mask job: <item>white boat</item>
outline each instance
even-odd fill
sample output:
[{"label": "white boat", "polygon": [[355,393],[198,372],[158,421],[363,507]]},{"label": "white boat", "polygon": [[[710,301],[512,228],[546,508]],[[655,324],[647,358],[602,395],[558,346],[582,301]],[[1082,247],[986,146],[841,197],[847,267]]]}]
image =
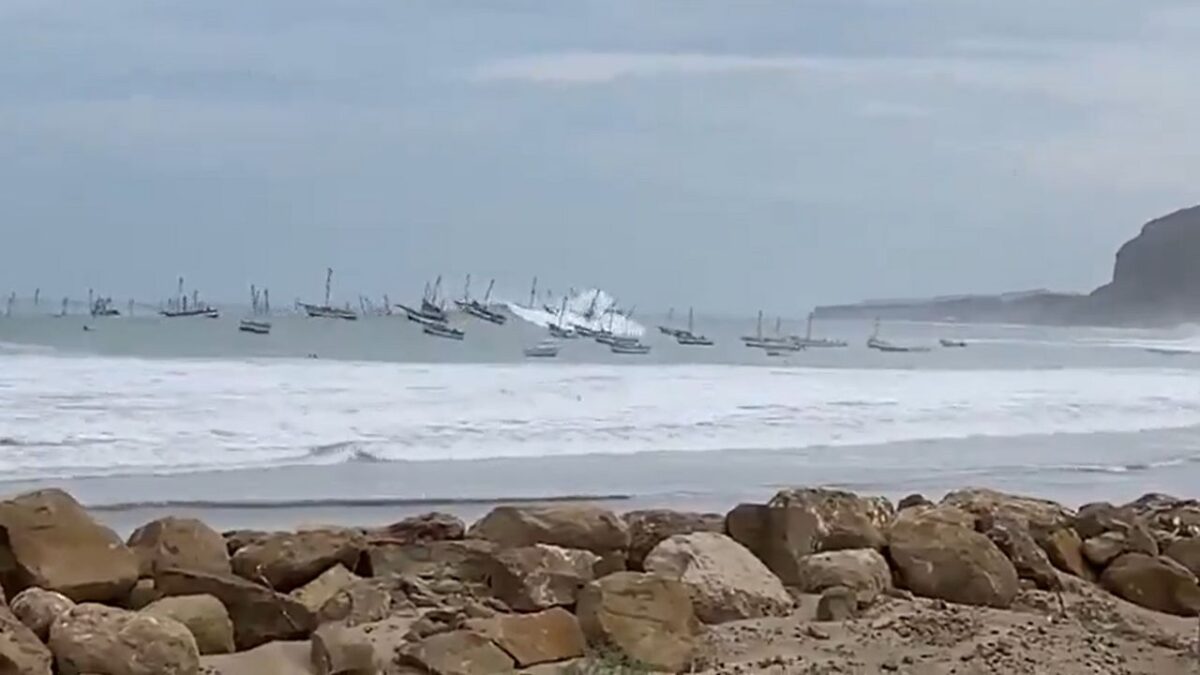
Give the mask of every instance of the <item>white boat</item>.
[{"label": "white boat", "polygon": [[944,339],[939,339],[939,344],[944,348],[964,348],[968,346],[968,342],[961,340]]},{"label": "white boat", "polygon": [[923,353],[932,351],[927,347],[898,345],[882,339],[878,337],[880,329],[880,325],[878,320],[876,320],[873,333],[868,339],[866,344],[868,348],[885,353]]},{"label": "white boat", "polygon": [[527,358],[556,358],[560,350],[560,346],[557,342],[550,340],[543,340],[537,344],[526,348],[522,351]]},{"label": "white boat", "polygon": [[269,291],[265,289],[260,293],[256,286],[251,285],[251,318],[245,318],[240,321],[238,331],[260,335],[266,335],[270,333],[272,325],[270,321],[259,317],[265,315],[269,315]]},{"label": "white boat", "polygon": [[465,335],[464,331],[449,326],[445,324],[433,324],[425,325],[422,330],[425,334],[436,337],[460,341],[464,339]]},{"label": "white boat", "polygon": [[253,334],[266,335],[270,333],[272,325],[269,321],[253,319],[242,319],[239,324],[239,331]]},{"label": "white boat", "polygon": [[824,338],[813,338],[812,331],[814,319],[814,313],[810,312],[807,317],[806,332],[803,337],[796,336],[792,338],[797,345],[803,348],[844,348],[848,346],[848,343],[844,341]]},{"label": "white boat", "polygon": [[610,351],[615,354],[626,355],[641,355],[648,354],[651,350],[651,346],[635,341],[621,341],[615,342],[610,345]]},{"label": "white boat", "polygon": [[564,339],[574,339],[580,336],[577,331],[564,325],[567,302],[567,298],[565,295],[562,300],[562,305],[558,312],[557,323],[547,324],[548,331],[553,338]]},{"label": "white boat", "polygon": [[488,304],[494,285],[494,278],[489,284],[488,289],[482,302],[470,298],[470,275],[467,275],[463,299],[454,301],[456,305],[465,313],[476,318],[498,325],[504,325],[507,321],[507,316],[491,309]]},{"label": "white boat", "polygon": [[777,335],[773,337],[764,337],[762,326],[763,312],[759,310],[756,326],[756,332],[754,336],[743,336],[741,341],[748,347],[780,352],[797,352],[803,348],[791,340],[782,336],[778,335],[780,331],[781,321],[777,319],[776,330]]},{"label": "white boat", "polygon": [[165,309],[160,310],[159,314],[164,317],[171,318],[201,317],[214,319],[219,318],[219,311],[206,303],[200,304],[197,291],[193,291],[192,300],[189,307],[188,297],[183,293],[184,280],[181,276],[178,280],[178,290],[176,299],[169,300]]},{"label": "white boat", "polygon": [[316,305],[305,303],[298,303],[309,318],[327,318],[353,321],[358,319],[358,314],[348,307],[340,308],[331,306],[330,302],[331,296],[331,283],[333,272],[332,268],[327,268],[324,304]]}]

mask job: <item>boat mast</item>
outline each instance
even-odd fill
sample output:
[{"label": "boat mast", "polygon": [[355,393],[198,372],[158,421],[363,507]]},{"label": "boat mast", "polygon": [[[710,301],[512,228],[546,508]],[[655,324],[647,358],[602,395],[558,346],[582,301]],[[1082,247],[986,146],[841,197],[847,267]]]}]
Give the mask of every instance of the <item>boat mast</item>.
[{"label": "boat mast", "polygon": [[530,292],[530,296],[529,307],[533,309],[536,305],[536,295],[538,278],[534,275]]},{"label": "boat mast", "polygon": [[814,318],[814,312],[809,312],[807,319],[806,335],[805,337],[806,341],[811,341],[812,335],[812,330]]},{"label": "boat mast", "polygon": [[40,288],[36,288],[35,291],[33,301],[35,308],[40,304]]},{"label": "boat mast", "polygon": [[259,307],[258,292],[255,285],[251,284],[250,288],[251,296],[251,303],[252,315],[259,315]]},{"label": "boat mast", "polygon": [[93,316],[95,316],[95,307],[93,295],[93,289],[89,288],[88,295],[88,312]]},{"label": "boat mast", "polygon": [[762,323],[763,319],[763,312],[761,309],[758,311],[758,315],[756,331],[756,338],[760,340],[762,339],[763,335]]},{"label": "boat mast", "polygon": [[689,334],[693,333],[694,323],[694,315],[693,308],[689,306],[688,323],[688,327],[687,329]]},{"label": "boat mast", "polygon": [[186,298],[184,294],[184,279],[181,275],[178,279],[178,284],[176,300],[176,309],[186,309]]},{"label": "boat mast", "polygon": [[562,307],[561,307],[558,319],[558,325],[561,329],[564,326],[565,312],[567,305],[568,296],[564,296],[562,300]]},{"label": "boat mast", "polygon": [[331,281],[333,272],[332,268],[327,268],[327,275],[325,285],[325,299],[324,304],[326,308],[331,307],[330,303],[331,297]]},{"label": "boat mast", "polygon": [[263,301],[263,305],[262,309],[264,314],[269,314],[270,312],[269,293],[269,289],[264,288],[262,292]]},{"label": "boat mast", "polygon": [[62,300],[61,311],[61,316],[67,316],[68,304],[68,299],[65,295]]},{"label": "boat mast", "polygon": [[494,278],[490,280],[490,282],[484,297],[483,304],[485,307],[488,305],[492,291],[494,287],[495,281]]},{"label": "boat mast", "polygon": [[471,281],[471,275],[468,273],[466,277],[464,289],[464,294],[463,298],[464,302],[469,302],[470,298],[469,294]]}]

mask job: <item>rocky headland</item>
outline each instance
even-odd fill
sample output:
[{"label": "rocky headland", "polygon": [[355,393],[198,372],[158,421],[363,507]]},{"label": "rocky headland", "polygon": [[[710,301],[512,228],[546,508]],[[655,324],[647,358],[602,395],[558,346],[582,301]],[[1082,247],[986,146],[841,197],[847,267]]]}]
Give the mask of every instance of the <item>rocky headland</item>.
[{"label": "rocky headland", "polygon": [[965,295],[916,300],[884,300],[816,308],[818,318],[882,319],[1043,324],[1138,325],[1169,325],[1200,320],[1200,269],[1195,262],[1200,256],[1200,206],[1192,206],[1152,220],[1144,225],[1138,235],[1125,243],[1117,252],[1111,281],[1089,293],[1059,293],[1043,290],[993,295]]},{"label": "rocky headland", "polygon": [[1060,675],[1197,673],[1200,606],[1200,502],[1150,494],[1127,505],[1089,504],[1075,511],[1048,501],[974,488],[952,493],[935,503],[915,494],[898,503],[834,490],[798,488],[781,491],[766,504],[740,504],[725,515],[642,510],[622,514],[583,504],[499,506],[470,527],[451,515],[432,513],[376,528],[316,526],[281,532],[215,531],[196,519],[166,518],[145,524],[123,542],[64,491],[46,489],[0,502],[0,577],[6,602],[0,606],[0,673],[80,675],[246,675],[585,673],[1054,673]]}]

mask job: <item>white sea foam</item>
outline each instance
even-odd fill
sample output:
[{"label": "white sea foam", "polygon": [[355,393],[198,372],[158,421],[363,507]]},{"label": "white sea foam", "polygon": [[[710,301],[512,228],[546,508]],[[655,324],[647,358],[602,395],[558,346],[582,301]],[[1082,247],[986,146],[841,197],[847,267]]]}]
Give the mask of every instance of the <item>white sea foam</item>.
[{"label": "white sea foam", "polygon": [[947,371],[783,369],[725,366],[447,365],[305,361],[212,361],[79,358],[24,354],[0,356],[0,470],[9,479],[375,461],[553,456],[574,454],[731,449],[781,449],[974,436],[1014,436],[1037,433],[1127,431],[1200,425],[1200,401],[1193,371],[1170,369],[1003,370]]},{"label": "white sea foam", "polygon": [[563,306],[530,307],[511,302],[506,303],[510,311],[519,318],[530,323],[544,327],[561,322],[564,327],[581,326],[595,330],[609,330],[618,335],[639,336],[644,334],[645,328],[633,319],[617,311],[617,303],[613,297],[597,288],[574,293],[566,299],[565,313]]}]

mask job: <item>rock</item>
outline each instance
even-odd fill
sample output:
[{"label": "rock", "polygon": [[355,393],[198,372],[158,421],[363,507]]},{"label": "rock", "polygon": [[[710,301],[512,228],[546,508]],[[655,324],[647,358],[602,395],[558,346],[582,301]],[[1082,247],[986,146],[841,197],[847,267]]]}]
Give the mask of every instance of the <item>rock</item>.
[{"label": "rock", "polygon": [[397,602],[394,584],[388,579],[359,579],[341,587],[320,607],[317,616],[317,623],[339,622],[349,626],[354,626],[383,620],[393,612],[393,608],[398,610],[409,606],[406,600],[404,603]]},{"label": "rock", "polygon": [[10,603],[11,611],[23,624],[31,630],[44,642],[48,637],[50,626],[56,618],[73,607],[75,603],[62,594],[52,591],[31,587],[18,594]]},{"label": "rock", "polygon": [[1052,564],[1057,568],[1084,580],[1095,581],[1095,574],[1088,565],[1083,556],[1083,544],[1078,534],[1073,528],[1065,527],[1050,532],[1040,537],[1038,542],[1046,552]]},{"label": "rock", "polygon": [[49,645],[60,675],[77,675],[89,673],[103,673],[109,675],[197,675],[199,667],[199,653],[193,636],[183,625],[171,619],[85,602],[70,609],[55,620],[50,629]]},{"label": "rock", "polygon": [[885,543],[883,529],[893,516],[890,504],[882,498],[863,498],[844,491],[817,489],[792,489],[779,492],[764,508],[740,505],[726,517],[726,529],[732,537],[757,555],[786,585],[798,584],[797,567],[799,559],[816,552],[858,548],[882,548]]},{"label": "rock", "polygon": [[226,543],[226,550],[230,556],[234,555],[240,549],[248,545],[262,540],[274,534],[266,531],[246,529],[223,531],[222,536]]},{"label": "rock", "polygon": [[144,578],[138,580],[130,592],[122,606],[127,609],[138,611],[161,597],[152,578]]},{"label": "rock", "polygon": [[687,589],[697,616],[703,622],[713,624],[743,619],[787,615],[794,603],[782,583],[765,565],[748,550],[726,535],[712,532],[699,532],[691,534],[675,535],[659,543],[644,560],[645,571],[679,580]]},{"label": "rock", "polygon": [[511,657],[489,640],[468,630],[459,630],[430,636],[400,654],[400,663],[415,665],[434,675],[495,675],[514,672],[514,661]]},{"label": "rock", "polygon": [[113,531],[96,523],[70,495],[58,489],[48,489],[22,495],[0,503],[0,527],[8,534],[0,544],[0,585],[12,594],[33,586],[56,591],[77,602],[89,601],[116,602],[124,599],[138,578],[138,565],[135,557]]},{"label": "rock", "polygon": [[978,530],[979,519],[976,515],[953,506],[944,505],[928,506],[917,505],[906,509],[901,513],[897,513],[896,522],[903,520],[908,521],[937,521],[971,530]]},{"label": "rock", "polygon": [[493,594],[514,609],[521,611],[534,611],[555,606],[570,606],[575,604],[579,588],[594,578],[593,568],[599,557],[589,551],[567,549],[549,545],[539,544],[505,550],[496,555],[490,581]]},{"label": "rock", "polygon": [[317,675],[372,675],[378,671],[374,647],[364,633],[336,624],[326,624],[316,629],[311,638],[311,659]]},{"label": "rock", "polygon": [[1046,553],[1037,543],[1029,532],[1024,523],[1011,519],[992,520],[989,527],[984,533],[1009,559],[1013,563],[1019,578],[1032,581],[1036,588],[1044,590],[1061,590],[1062,584],[1053,566]]},{"label": "rock", "polygon": [[447,576],[469,582],[485,582],[490,571],[494,556],[498,549],[497,545],[491,542],[478,540],[442,541],[403,544],[370,542],[366,555],[367,575],[375,577],[416,575],[421,576]]},{"label": "rock", "polygon": [[1018,577],[1013,563],[985,535],[935,518],[903,517],[898,519],[889,531],[889,553],[904,585],[918,595],[966,604],[1008,608],[1018,592]]},{"label": "rock", "polygon": [[625,553],[629,546],[629,532],[624,522],[611,511],[593,506],[573,504],[553,504],[534,506],[502,506],[494,509],[470,529],[470,537],[491,541],[505,548],[530,546],[536,544],[546,544],[571,549],[588,550],[602,557],[613,552]]},{"label": "rock", "polygon": [[340,564],[354,570],[365,545],[362,536],[348,530],[311,530],[292,533],[277,533],[243,547],[232,556],[232,566],[235,574],[256,583],[263,583],[280,592],[288,592],[306,584],[334,565]]},{"label": "rock", "polygon": [[1123,533],[1115,531],[1106,531],[1083,542],[1083,555],[1091,563],[1101,568],[1105,567],[1111,561],[1128,551],[1126,538]]},{"label": "rock", "polygon": [[173,619],[186,627],[193,636],[200,654],[205,655],[230,653],[234,651],[234,627],[227,609],[216,597],[209,595],[191,595],[165,598],[155,601],[140,611],[146,615]]},{"label": "rock", "polygon": [[891,571],[885,558],[876,549],[849,549],[815,554],[802,558],[799,562],[798,573],[799,577],[798,590],[807,593],[819,593],[833,587],[844,587],[852,590],[859,604],[865,606],[871,604],[881,594],[889,593],[893,587]]},{"label": "rock", "polygon": [[1097,289],[1087,298],[1090,311],[1097,318],[1104,316],[1122,323],[1170,321],[1175,324],[1195,315],[1200,306],[1200,280],[1194,272],[1194,262],[1200,252],[1200,226],[1200,206],[1179,210],[1146,223],[1139,234],[1122,245],[1116,255],[1111,282]]},{"label": "rock", "polygon": [[315,626],[315,617],[304,605],[290,597],[233,575],[220,575],[190,570],[169,570],[160,570],[155,583],[165,597],[208,594],[216,597],[227,609],[234,626],[235,644],[238,650],[250,649],[266,642],[307,638]]},{"label": "rock", "polygon": [[458,517],[445,513],[431,512],[425,514],[414,516],[386,526],[372,530],[367,534],[373,538],[384,538],[401,543],[458,540],[464,539],[465,525]]},{"label": "rock", "polygon": [[1026,525],[1035,536],[1038,531],[1050,531],[1070,526],[1073,520],[1071,512],[1063,506],[1052,501],[1009,494],[989,489],[973,488],[949,493],[942,499],[942,505],[955,507],[979,517],[987,516],[996,519],[1014,520]]},{"label": "rock", "polygon": [[935,505],[921,494],[911,494],[901,499],[897,506],[897,511],[919,506],[931,506]]},{"label": "rock", "polygon": [[324,572],[318,577],[304,586],[291,592],[291,596],[315,614],[319,612],[324,605],[344,587],[360,579],[361,578],[354,574],[339,563]]},{"label": "rock", "polygon": [[557,607],[533,614],[515,615],[500,615],[490,619],[475,619],[467,621],[466,628],[492,640],[515,660],[517,667],[523,668],[544,663],[549,663],[583,656],[586,648],[586,642],[576,617],[566,610]]},{"label": "rock", "polygon": [[153,577],[159,569],[174,568],[194,569],[218,574],[231,572],[230,560],[225,540],[220,534],[199,520],[188,518],[165,517],[151,522],[137,529],[130,537],[127,544],[138,559],[140,577]]},{"label": "rock", "polygon": [[0,606],[0,673],[15,675],[51,675],[53,658],[50,651],[32,630],[15,617],[8,609]]},{"label": "rock", "polygon": [[1195,575],[1181,565],[1166,557],[1153,557],[1139,553],[1125,553],[1110,563],[1101,576],[1101,584],[1111,592],[1135,604],[1158,611],[1188,617],[1195,617],[1200,611],[1200,586]]},{"label": "rock", "polygon": [[1200,576],[1200,539],[1195,538],[1177,540],[1167,547],[1165,555],[1182,565],[1195,575]]},{"label": "rock", "polygon": [[725,518],[719,514],[705,513],[683,512],[661,509],[628,512],[622,516],[629,530],[630,540],[628,559],[629,568],[636,571],[641,571],[643,562],[647,554],[662,541],[670,536],[700,532],[724,532]]},{"label": "rock", "polygon": [[858,601],[856,592],[852,589],[842,586],[832,586],[823,591],[818,602],[816,617],[818,621],[843,621],[855,618],[858,614]]},{"label": "rock", "polygon": [[307,641],[291,641],[287,642],[270,642],[250,650],[227,655],[201,656],[201,672],[205,675],[313,675],[314,671],[311,662],[311,644]]},{"label": "rock", "polygon": [[1124,536],[1126,551],[1141,552],[1153,556],[1159,555],[1159,547],[1145,520],[1131,507],[1117,507],[1107,503],[1093,503],[1081,507],[1074,520],[1074,528],[1081,538],[1085,540],[1098,537],[1107,532],[1117,532]]},{"label": "rock", "polygon": [[580,591],[576,614],[589,645],[601,649],[610,649],[627,658],[644,664],[652,669],[681,672],[690,666],[701,629],[686,588],[678,581],[657,575],[629,572],[619,572],[590,583]]}]

